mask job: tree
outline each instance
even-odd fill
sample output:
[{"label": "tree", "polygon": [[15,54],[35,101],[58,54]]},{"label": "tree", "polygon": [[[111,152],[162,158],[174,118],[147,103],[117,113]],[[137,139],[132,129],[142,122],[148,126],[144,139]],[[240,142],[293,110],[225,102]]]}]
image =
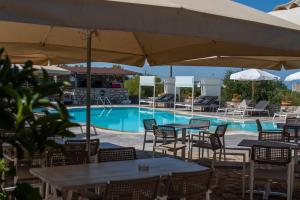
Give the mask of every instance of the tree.
[{"label": "tree", "polygon": [[[131,96],[138,96],[139,94],[139,80],[140,80],[139,76],[134,76],[134,77],[125,81],[124,86],[128,91],[130,97]],[[141,96],[144,97],[152,97],[153,95],[153,87],[143,87],[141,92]],[[163,93],[163,84],[161,83],[161,79],[158,77],[155,78],[156,84],[156,90],[155,95],[157,96],[162,93]]]}]

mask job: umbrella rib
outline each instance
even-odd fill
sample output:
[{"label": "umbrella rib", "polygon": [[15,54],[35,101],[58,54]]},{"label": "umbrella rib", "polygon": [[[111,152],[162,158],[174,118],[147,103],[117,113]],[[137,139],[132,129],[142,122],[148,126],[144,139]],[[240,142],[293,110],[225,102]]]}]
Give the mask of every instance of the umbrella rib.
[{"label": "umbrella rib", "polygon": [[148,56],[142,44],[138,38],[138,37],[134,31],[133,33],[132,33],[140,48],[143,53],[143,54],[147,59]]},{"label": "umbrella rib", "polygon": [[45,35],[42,41],[41,40],[41,45],[44,46],[46,45],[46,42],[50,33],[53,29],[53,26],[50,26],[50,28]]}]

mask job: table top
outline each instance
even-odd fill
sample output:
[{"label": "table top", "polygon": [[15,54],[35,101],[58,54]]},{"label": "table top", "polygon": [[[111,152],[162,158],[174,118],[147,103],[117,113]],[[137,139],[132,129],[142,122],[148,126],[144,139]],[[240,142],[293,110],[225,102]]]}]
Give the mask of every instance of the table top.
[{"label": "table top", "polygon": [[195,129],[208,128],[209,126],[194,124],[181,124],[177,123],[179,124],[173,123],[175,124],[165,124],[165,126],[168,126],[176,128],[185,129]]},{"label": "table top", "polygon": [[251,147],[255,145],[259,145],[271,147],[285,147],[293,149],[300,149],[300,145],[295,143],[291,143],[275,141],[270,141],[256,140],[252,140],[244,139],[237,145],[240,146],[247,147]]},{"label": "table top", "polygon": [[[30,169],[30,173],[39,178],[43,181],[60,190],[70,190],[78,188],[85,188],[94,186],[96,184],[104,184],[110,181],[136,179],[157,176],[166,176],[173,172],[181,172],[204,171],[209,168],[190,162],[188,162],[172,158],[165,157],[163,158],[139,159],[135,160],[121,161],[97,163],[93,163],[81,165],[74,165],[45,168],[36,168]],[[140,164],[149,166],[149,171],[139,171],[138,167]]]}]

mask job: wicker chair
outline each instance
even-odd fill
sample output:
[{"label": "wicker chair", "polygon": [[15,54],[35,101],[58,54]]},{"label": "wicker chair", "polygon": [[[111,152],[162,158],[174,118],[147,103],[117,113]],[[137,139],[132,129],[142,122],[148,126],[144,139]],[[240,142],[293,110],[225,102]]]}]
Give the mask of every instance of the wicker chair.
[{"label": "wicker chair", "polygon": [[[54,167],[59,166],[72,165],[85,164],[89,162],[88,155],[87,151],[83,150],[85,151],[78,150],[80,151],[65,151],[67,152],[59,151],[50,151],[46,152],[46,167]],[[56,189],[52,188],[47,184],[46,183],[45,194],[45,199],[47,199],[51,189],[52,192],[55,198],[56,198],[58,197],[58,193]]]},{"label": "wicker chair", "polygon": [[[173,152],[173,156],[177,156],[177,151],[186,148],[186,145],[184,144],[179,144],[178,141],[177,133],[174,127],[165,126],[161,126],[153,125],[154,136],[153,149],[153,158],[155,155],[155,150],[158,149],[162,150],[162,151],[165,155],[167,151],[169,151]],[[162,144],[157,145],[158,138],[162,140]]]},{"label": "wicker chair", "polygon": [[[85,151],[86,149],[86,140],[67,140],[65,143],[66,152],[67,151]],[[100,143],[99,139],[91,139],[90,142],[90,156],[93,156],[97,154]]]},{"label": "wicker chair", "polygon": [[277,141],[284,142],[289,142],[290,140],[290,135],[289,133],[285,131],[277,132],[273,132],[261,131],[263,132],[259,132],[258,139],[259,140]]},{"label": "wicker chair", "polygon": [[198,134],[193,133],[191,134],[190,135],[190,139],[192,135],[198,135],[200,140],[201,135],[203,140],[206,138],[209,138],[208,133],[209,135],[208,130],[210,126],[210,122],[209,120],[205,120],[197,118],[193,118],[189,120],[189,124],[196,125],[200,125],[208,128],[202,128],[197,130]]},{"label": "wicker chair", "polygon": [[284,125],[283,130],[283,132],[287,134],[288,136],[289,134],[289,139],[294,140],[296,143],[299,139],[300,133],[300,127],[296,125]]},{"label": "wicker chair", "polygon": [[181,173],[173,173],[169,176],[167,184],[167,199],[173,200],[186,199],[209,199],[211,179],[212,177],[212,173],[211,169],[206,171],[187,172]]},{"label": "wicker chair", "polygon": [[[247,162],[250,152],[249,148],[239,148],[241,147],[236,148],[232,147],[228,148],[227,146],[226,151],[222,151],[222,143],[218,135],[213,133],[210,137],[210,142],[212,147],[211,147],[214,153],[212,162],[211,163],[211,167],[214,172],[216,184],[214,185],[218,185],[218,170],[216,169],[240,169],[242,172],[242,199],[246,198],[245,197],[246,188]],[[238,157],[238,159],[236,160],[224,158],[224,160],[222,160],[222,154],[226,154],[227,156],[231,156]],[[219,155],[221,156],[216,156]]]},{"label": "wicker chair", "polygon": [[84,150],[85,151],[66,151],[66,155],[67,163],[65,164],[70,165],[74,165],[85,164],[89,163],[89,159],[88,152]]},{"label": "wicker chair", "polygon": [[286,122],[285,120],[286,125],[299,125],[300,123],[300,118],[290,117],[286,118]]},{"label": "wicker chair", "polygon": [[156,198],[158,185],[159,183],[160,177],[153,177],[149,178],[139,179],[134,180],[116,181],[111,181],[111,182],[107,184],[106,189],[104,200],[152,200]]},{"label": "wicker chair", "polygon": [[271,129],[273,130],[269,129],[263,129],[262,125],[259,119],[256,119],[257,131],[260,132],[281,132],[281,130],[279,130],[273,129],[275,130]]},{"label": "wicker chair", "polygon": [[[193,147],[198,147],[198,155],[200,160],[200,147],[202,150],[202,158],[203,156],[203,149],[207,149],[208,158],[209,156],[208,150],[211,149],[211,145],[207,139],[206,141],[203,137],[202,139],[197,135],[192,135],[190,143],[190,154],[189,152],[190,158],[192,158],[193,152]],[[224,152],[224,159],[225,157],[225,134],[227,130],[227,124],[223,124],[225,125],[218,125],[214,133],[211,133],[205,132],[206,135],[210,135],[214,134],[218,135],[219,138],[222,139],[222,145],[221,147]]]},{"label": "wicker chair", "polygon": [[136,152],[134,147],[126,147],[122,148],[110,148],[100,149],[98,153],[98,162],[105,162],[116,161],[131,160],[135,160],[136,158]]},{"label": "wicker chair", "polygon": [[154,119],[144,119],[143,121],[144,129],[144,133],[143,148],[143,152],[145,149],[145,144],[148,143],[153,143],[153,139],[149,140],[151,139],[147,139],[147,134],[150,133],[153,135],[153,125],[157,125],[156,120]]},{"label": "wicker chair", "polygon": [[[254,180],[257,179],[261,181],[265,181],[266,183],[265,187],[267,192],[264,193],[264,199],[268,199],[270,191],[270,186],[273,181],[277,182],[282,181],[287,183],[287,200],[292,200],[292,182],[291,178],[293,166],[292,168],[291,149],[282,147],[255,146],[253,146],[251,151],[250,172],[250,200],[253,200],[254,184]],[[276,193],[277,195],[280,193]]]}]

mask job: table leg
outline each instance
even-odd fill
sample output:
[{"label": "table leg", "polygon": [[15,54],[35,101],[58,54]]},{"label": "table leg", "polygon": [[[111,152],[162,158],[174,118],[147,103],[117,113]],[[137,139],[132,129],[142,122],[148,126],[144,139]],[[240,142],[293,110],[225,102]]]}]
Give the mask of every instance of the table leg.
[{"label": "table leg", "polygon": [[[186,144],[186,133],[187,129],[185,128],[183,128],[182,131],[182,144]],[[182,158],[185,159],[185,153],[186,155],[185,149],[184,147],[182,150]]]},{"label": "table leg", "polygon": [[70,190],[66,191],[63,191],[63,200],[72,200],[72,196],[73,192]]}]

